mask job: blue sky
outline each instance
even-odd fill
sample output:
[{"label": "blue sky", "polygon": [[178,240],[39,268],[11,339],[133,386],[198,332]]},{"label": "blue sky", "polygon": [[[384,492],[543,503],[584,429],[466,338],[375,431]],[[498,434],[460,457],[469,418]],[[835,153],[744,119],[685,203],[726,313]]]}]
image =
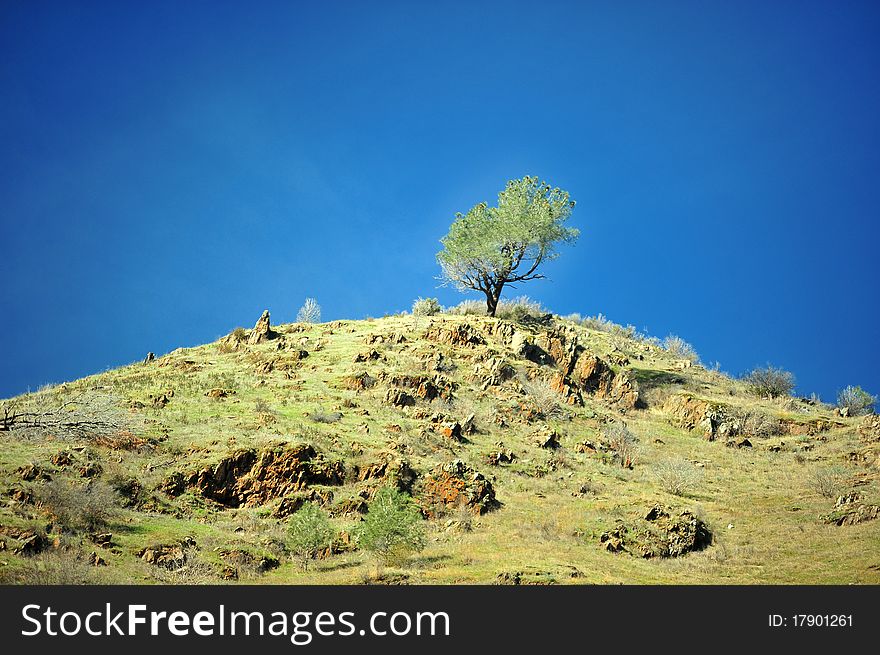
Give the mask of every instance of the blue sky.
[{"label": "blue sky", "polygon": [[435,254],[454,214],[495,196],[507,179],[533,173],[569,191],[578,204],[571,220],[582,238],[546,269],[552,279],[520,287],[558,313],[599,314],[660,336],[675,332],[693,343],[703,358],[734,374],[770,362],[795,372],[800,393],[818,392],[827,400],[848,383],[880,393],[877,296],[880,147],[880,4],[864,2],[435,2],[336,2],[315,3],[5,2],[0,5],[0,222],[3,252],[0,256],[0,398],[130,362],[146,354],[208,342],[240,325],[251,326],[265,307],[277,322],[292,320],[306,295],[319,299],[325,319],[359,318],[407,309],[416,296],[436,296],[446,305],[462,299],[455,290],[437,288]]}]

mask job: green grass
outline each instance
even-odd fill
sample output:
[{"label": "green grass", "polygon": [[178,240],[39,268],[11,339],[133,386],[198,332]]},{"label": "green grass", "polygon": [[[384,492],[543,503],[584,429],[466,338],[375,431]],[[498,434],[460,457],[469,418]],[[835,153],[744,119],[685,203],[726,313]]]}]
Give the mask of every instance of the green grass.
[{"label": "green grass", "polygon": [[[124,509],[107,529],[114,534],[112,549],[97,548],[85,534],[65,534],[73,553],[99,552],[109,565],[93,569],[94,581],[152,583],[160,580],[135,554],[146,546],[196,539],[198,558],[219,583],[223,550],[241,550],[257,555],[278,554],[279,568],[239,578],[238,582],[343,584],[366,581],[376,574],[376,562],[357,550],[318,561],[305,572],[284,550],[285,524],[269,514],[272,507],[225,509],[190,492],[171,499],[155,489],[173,470],[189,473],[214,464],[238,448],[262,448],[282,442],[307,442],[331,459],[362,466],[390,456],[407,459],[422,475],[458,457],[491,479],[502,508],[471,520],[470,532],[447,525],[455,513],[428,522],[428,547],[396,572],[425,584],[493,583],[501,572],[522,572],[527,579],[559,583],[739,584],[800,583],[880,583],[880,520],[839,528],[819,520],[834,504],[810,487],[810,473],[818,465],[842,465],[865,482],[857,488],[865,501],[878,498],[877,475],[848,461],[849,454],[863,446],[855,429],[860,419],[835,418],[826,408],[764,400],[751,397],[741,383],[698,366],[679,368],[679,360],[653,345],[612,333],[573,327],[582,346],[600,356],[627,357],[635,379],[650,398],[684,392],[728,406],[802,423],[823,417],[843,424],[820,436],[753,438],[754,449],[734,449],[675,427],[658,402],[621,414],[598,399],[586,397],[584,406],[563,406],[568,418],[528,424],[517,420],[517,405],[523,399],[515,379],[481,393],[472,376],[477,356],[502,355],[523,376],[549,372],[512,354],[496,336],[477,348],[456,348],[423,339],[429,324],[467,322],[487,335],[494,318],[441,316],[424,318],[398,316],[375,320],[277,326],[288,347],[278,351],[275,342],[229,350],[218,343],[176,350],[149,364],[134,364],[39,392],[33,399],[44,404],[90,388],[114,394],[121,408],[143,421],[138,432],[155,443],[142,451],[115,450],[53,434],[24,439],[3,432],[0,453],[0,527],[13,528],[51,523],[41,507],[10,501],[13,489],[34,489],[41,481],[20,481],[16,469],[33,462],[57,477],[79,478],[73,466],[62,471],[48,462],[60,449],[72,449],[81,462],[90,457],[104,465],[103,477],[124,475],[136,478],[153,501],[141,509]],[[639,516],[656,503],[697,512],[712,529],[715,543],[707,549],[676,558],[647,560],[602,549],[598,536],[617,522]],[[439,351],[452,367],[441,374],[459,386],[452,404],[439,400],[404,410],[383,404],[384,384],[359,393],[343,387],[343,378],[360,372],[434,375],[425,364]],[[597,440],[604,419],[624,420],[640,440],[634,470],[625,470],[600,454],[576,453],[576,442]],[[663,492],[653,468],[673,457],[695,462],[703,473],[699,487],[682,497]],[[473,412],[480,430],[462,444],[447,442],[432,431],[428,416],[438,411],[460,421]],[[532,434],[545,423],[562,434],[562,449],[554,454],[536,447]],[[484,459],[500,440],[518,456],[513,465],[492,467]],[[10,548],[0,552],[0,573],[9,576],[27,563]],[[336,504],[370,485],[350,480],[333,490]],[[403,334],[403,344],[365,344],[368,334]],[[343,413],[337,423],[317,423],[308,416],[317,411]],[[355,355],[376,348],[386,360],[354,363]],[[332,518],[337,530],[353,532],[356,518]],[[150,395],[174,391],[165,408],[153,407]],[[204,395],[216,387],[236,392],[222,400]],[[275,370],[263,374],[257,369],[274,360]],[[493,421],[497,413],[506,416],[507,428]],[[310,354],[300,361],[292,354],[302,348]]]}]

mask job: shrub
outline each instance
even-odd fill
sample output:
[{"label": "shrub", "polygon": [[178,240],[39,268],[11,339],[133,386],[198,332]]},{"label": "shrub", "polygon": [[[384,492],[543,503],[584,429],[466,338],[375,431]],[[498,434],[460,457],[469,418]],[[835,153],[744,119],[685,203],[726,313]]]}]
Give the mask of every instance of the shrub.
[{"label": "shrub", "polygon": [[321,318],[321,310],[320,306],[314,298],[306,298],[305,302],[299,310],[297,314],[296,322],[301,323],[309,323],[311,324],[320,322]]},{"label": "shrub", "polygon": [[837,465],[833,466],[814,469],[809,478],[809,483],[813,490],[825,497],[830,498],[836,498],[844,489],[848,473],[844,467]]},{"label": "shrub", "polygon": [[117,514],[120,501],[118,494],[106,484],[96,479],[83,486],[79,486],[62,479],[54,479],[43,484],[36,488],[36,498],[52,515],[60,525],[69,530],[93,531],[103,527]]},{"label": "shrub", "polygon": [[59,549],[42,553],[25,559],[17,566],[5,566],[0,569],[0,584],[37,585],[82,585],[98,583],[98,573],[95,567],[89,565],[85,558],[74,552],[67,550]]},{"label": "shrub", "polygon": [[566,414],[559,402],[560,396],[551,386],[547,381],[539,378],[532,380],[521,378],[521,386],[539,412],[546,418],[563,418]]},{"label": "shrub", "polygon": [[877,401],[877,397],[870,394],[862,389],[858,386],[848,386],[839,392],[837,399],[837,407],[842,410],[846,410],[850,416],[857,416],[874,413],[874,406]]},{"label": "shrub", "polygon": [[758,396],[774,398],[778,397],[789,396],[795,387],[795,379],[793,374],[783,369],[769,365],[763,368],[757,368],[746,375],[743,379],[752,393]]},{"label": "shrub", "polygon": [[486,303],[476,300],[465,300],[458,304],[446,309],[446,313],[453,315],[470,316],[482,316],[486,315]]},{"label": "shrub", "polygon": [[631,469],[635,463],[638,450],[638,438],[622,423],[616,422],[607,425],[603,428],[602,435],[613,455],[614,459],[621,467]]},{"label": "shrub", "polygon": [[695,489],[702,479],[702,471],[691,462],[681,458],[676,458],[661,462],[656,466],[655,473],[658,482],[662,489],[671,494],[681,496]]},{"label": "shrub", "polygon": [[581,324],[585,327],[592,329],[606,332],[610,332],[615,324],[602,314],[600,313],[594,317],[586,317],[582,319]]},{"label": "shrub", "polygon": [[410,497],[390,486],[384,486],[377,491],[369,507],[359,535],[359,547],[375,555],[382,564],[398,564],[403,562],[410,553],[421,551],[426,545],[425,532],[420,511]]},{"label": "shrub", "polygon": [[247,337],[247,331],[242,327],[236,327],[231,333],[232,340],[239,343],[246,341]]},{"label": "shrub", "polygon": [[441,310],[441,306],[436,298],[423,298],[419,297],[413,304],[412,309],[412,314],[415,316],[433,316],[439,314]]},{"label": "shrub", "polygon": [[670,334],[663,341],[662,346],[666,351],[675,356],[686,359],[695,364],[699,362],[699,357],[693,346],[680,337]]},{"label": "shrub", "polygon": [[503,319],[517,321],[527,317],[537,318],[548,313],[542,305],[526,296],[521,296],[507,300],[504,299],[500,300],[496,309],[496,317]]},{"label": "shrub", "polygon": [[307,569],[309,561],[315,559],[320,551],[330,546],[334,535],[333,529],[324,512],[316,505],[307,501],[300,509],[291,516],[288,526],[292,552],[299,557],[303,570]]},{"label": "shrub", "polygon": [[338,422],[343,418],[343,414],[340,412],[327,412],[320,410],[310,414],[309,417],[313,422],[328,424],[332,424]]}]

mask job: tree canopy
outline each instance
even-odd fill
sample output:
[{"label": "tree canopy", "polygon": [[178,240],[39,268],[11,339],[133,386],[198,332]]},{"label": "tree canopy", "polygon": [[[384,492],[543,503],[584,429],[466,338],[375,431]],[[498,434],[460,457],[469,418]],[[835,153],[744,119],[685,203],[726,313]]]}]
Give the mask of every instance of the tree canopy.
[{"label": "tree canopy", "polygon": [[521,179],[509,181],[499,194],[497,207],[491,207],[485,202],[477,204],[465,214],[458,213],[447,234],[441,241],[443,249],[436,255],[442,270],[442,279],[462,291],[475,290],[485,293],[488,315],[494,316],[501,293],[505,285],[546,277],[537,270],[541,264],[558,256],[557,245],[564,243],[572,243],[578,238],[579,230],[565,226],[575,204],[566,191],[553,187],[536,177],[527,176]]}]

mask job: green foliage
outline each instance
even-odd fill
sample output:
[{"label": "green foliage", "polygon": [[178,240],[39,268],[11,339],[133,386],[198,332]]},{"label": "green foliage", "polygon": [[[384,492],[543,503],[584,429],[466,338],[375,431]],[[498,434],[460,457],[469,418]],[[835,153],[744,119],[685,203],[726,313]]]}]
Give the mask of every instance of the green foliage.
[{"label": "green foliage", "polygon": [[321,319],[321,310],[320,306],[314,298],[306,298],[304,303],[297,313],[296,322],[301,323],[318,323]]},{"label": "green foliage", "polygon": [[288,527],[291,549],[299,557],[303,570],[307,569],[309,561],[315,558],[320,551],[330,546],[334,535],[334,531],[328,519],[322,510],[316,505],[307,501],[300,509],[291,516]]},{"label": "green foliage", "polygon": [[423,298],[419,297],[413,304],[412,309],[412,314],[416,316],[433,316],[439,314],[441,310],[441,306],[436,298]]},{"label": "green foliage", "polygon": [[389,485],[378,490],[369,506],[369,510],[359,535],[359,547],[374,554],[383,564],[398,564],[403,562],[410,553],[421,551],[426,545],[425,530],[420,512],[410,497]]},{"label": "green foliage", "polygon": [[558,244],[575,242],[578,230],[564,226],[575,204],[567,192],[551,186],[535,177],[527,176],[519,180],[511,180],[499,194],[497,207],[490,207],[484,202],[475,206],[465,214],[458,213],[448,233],[441,241],[444,249],[437,254],[444,281],[461,290],[479,290],[487,296],[487,314],[494,317],[499,297],[505,284],[536,279],[545,277],[536,271],[541,263],[554,259],[558,254],[556,250]]},{"label": "green foliage", "polygon": [[746,375],[743,379],[752,393],[760,397],[776,398],[790,395],[795,387],[795,379],[793,374],[783,369],[769,365],[762,368],[757,368]]},{"label": "green foliage", "polygon": [[850,416],[858,416],[873,413],[877,397],[870,394],[858,386],[848,386],[838,393],[837,404],[838,409],[847,410]]}]

